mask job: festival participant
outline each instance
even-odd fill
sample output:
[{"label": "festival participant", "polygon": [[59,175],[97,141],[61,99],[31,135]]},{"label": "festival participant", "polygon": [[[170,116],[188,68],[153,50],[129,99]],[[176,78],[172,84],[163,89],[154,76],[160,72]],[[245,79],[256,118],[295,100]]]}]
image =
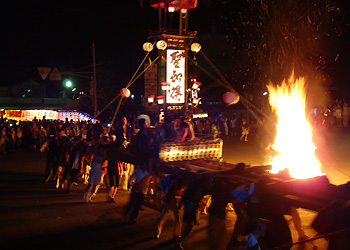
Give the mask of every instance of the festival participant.
[{"label": "festival participant", "polygon": [[340,105],[337,105],[335,110],[336,124],[337,127],[342,127],[342,109]]},{"label": "festival participant", "polygon": [[241,244],[237,246],[232,248],[227,248],[227,250],[235,249],[237,250],[241,249],[248,250],[261,250],[258,240],[265,235],[267,225],[268,221],[264,219],[254,219],[248,226],[247,233],[244,234],[240,236],[239,237],[238,239],[240,243]]},{"label": "festival participant", "polygon": [[123,173],[122,167],[120,161],[117,161],[116,158],[115,153],[119,146],[116,140],[116,136],[114,135],[110,135],[110,141],[109,145],[107,149],[107,157],[108,161],[107,170],[109,181],[110,188],[109,190],[108,197],[110,201],[110,202],[115,203],[114,199],[117,192],[120,180],[120,178]]},{"label": "festival participant", "polygon": [[177,175],[179,174],[178,167],[173,175],[165,175],[158,184],[155,194],[155,196],[159,190],[165,192],[162,198],[163,204],[160,212],[158,215],[156,225],[156,229],[155,238],[159,238],[161,234],[163,226],[166,221],[168,216],[171,215],[174,220],[174,230],[173,235],[175,240],[178,240],[180,238],[181,230],[181,226],[178,207],[177,202],[177,192],[181,189],[182,185],[180,178]]},{"label": "festival participant", "polygon": [[16,129],[16,150],[21,151],[22,149],[23,135],[22,126],[23,125],[19,124]]},{"label": "festival participant", "polygon": [[186,137],[188,136],[189,130],[189,124],[184,121],[183,120],[180,124],[180,125],[179,129],[178,127],[175,133],[175,142],[182,142],[186,141]]},{"label": "festival participant", "polygon": [[[245,231],[249,221],[247,210],[247,203],[248,199],[252,196],[254,192],[255,184],[251,183],[249,186],[245,184],[243,184],[235,188],[231,193],[233,199],[234,199],[232,203],[233,204],[233,208],[237,216],[232,236],[230,242],[231,245],[235,245],[237,241],[238,236],[242,235]],[[235,169],[237,174],[243,174],[245,170],[247,167],[247,165],[243,163],[238,163]]]},{"label": "festival participant", "polygon": [[102,168],[107,166],[107,157],[105,145],[102,143],[96,142],[96,144],[91,146],[93,147],[89,149],[92,150],[91,168],[90,170],[88,184],[84,194],[83,199],[86,203],[92,202],[92,197],[94,194],[98,185],[100,184],[102,172]]},{"label": "festival participant", "polygon": [[56,182],[56,188],[59,188],[60,184],[61,173],[63,173],[65,168],[66,162],[67,153],[69,140],[65,133],[64,129],[60,129],[59,131],[58,129],[58,149],[56,153],[57,155],[57,167],[58,168],[54,169],[54,174]]},{"label": "festival participant", "polygon": [[49,141],[47,149],[46,158],[45,180],[45,182],[49,182],[57,168],[58,160],[57,156],[58,148],[58,135],[53,135]]},{"label": "festival participant", "polygon": [[[144,163],[137,167],[134,172],[131,176],[129,180],[129,186],[132,186],[132,188],[129,201],[126,208],[124,212],[124,221],[128,221],[131,225],[132,224],[136,223],[136,219],[141,206],[144,200],[144,196],[146,195],[148,191],[149,183],[151,176],[146,167],[147,163]],[[129,215],[130,212],[130,217]]]},{"label": "festival participant", "polygon": [[43,126],[41,125],[40,124],[39,133],[39,148],[41,148],[44,144],[46,141],[47,136],[47,132]]},{"label": "festival participant", "polygon": [[206,194],[210,193],[205,176],[202,171],[198,171],[195,180],[191,181],[188,185],[184,193],[181,198],[180,202],[178,206],[179,210],[183,205],[184,207],[183,218],[183,222],[185,226],[182,232],[179,242],[180,248],[182,242],[190,233],[194,225],[198,224],[198,212],[200,203],[202,199]]},{"label": "festival participant", "polygon": [[83,141],[79,141],[79,143],[74,147],[70,153],[70,156],[68,161],[66,170],[69,170],[69,176],[67,179],[66,185],[67,189],[66,188],[67,193],[70,193],[73,185],[77,185],[78,181],[78,177],[81,172],[82,166],[82,156],[84,152],[85,148],[85,142]]},{"label": "festival participant", "polygon": [[244,141],[248,141],[248,137],[250,129],[250,128],[245,118],[244,120],[243,118],[241,127],[242,131],[241,134],[240,141],[243,141],[244,138]]},{"label": "festival participant", "polygon": [[226,249],[228,234],[226,227],[226,221],[225,223],[226,215],[226,208],[228,203],[232,202],[233,199],[231,195],[229,190],[230,190],[226,180],[222,178],[215,178],[215,182],[214,187],[212,191],[212,198],[210,206],[208,211],[209,213],[209,231],[210,249],[212,250],[216,249],[220,250],[224,250]]},{"label": "festival participant", "polygon": [[[291,212],[289,210],[276,194],[270,188],[270,187],[266,184],[270,182],[268,176],[262,178],[257,184],[253,194],[248,201],[248,205],[247,209],[249,218],[251,220],[262,218],[266,219],[272,223],[267,223],[267,227],[265,235],[262,240],[263,246],[268,249],[276,247],[282,245],[293,243],[291,232],[289,226],[284,217],[284,214],[288,214]],[[289,249],[290,247],[285,248]]]}]

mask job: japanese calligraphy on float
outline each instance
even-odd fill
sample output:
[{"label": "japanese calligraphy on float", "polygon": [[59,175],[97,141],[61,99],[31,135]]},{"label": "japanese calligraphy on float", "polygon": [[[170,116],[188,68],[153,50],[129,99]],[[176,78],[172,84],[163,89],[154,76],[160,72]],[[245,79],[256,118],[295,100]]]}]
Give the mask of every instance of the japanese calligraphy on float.
[{"label": "japanese calligraphy on float", "polygon": [[185,103],[185,50],[167,49],[167,70],[166,74],[167,81],[170,85],[168,90],[166,93],[166,103],[171,104],[181,104]]}]

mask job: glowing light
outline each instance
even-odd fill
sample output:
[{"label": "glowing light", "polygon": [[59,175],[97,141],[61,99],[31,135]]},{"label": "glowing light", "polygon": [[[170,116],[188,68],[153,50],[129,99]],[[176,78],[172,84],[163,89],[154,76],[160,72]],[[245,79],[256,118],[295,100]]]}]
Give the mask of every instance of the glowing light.
[{"label": "glowing light", "polygon": [[162,104],[164,104],[164,96],[157,96],[157,103],[161,105]]},{"label": "glowing light", "polygon": [[147,42],[143,44],[143,50],[147,52],[149,52],[153,50],[153,44],[149,42]]},{"label": "glowing light", "polygon": [[126,88],[122,88],[120,91],[120,95],[125,98],[131,97],[130,96],[131,93],[130,90]]},{"label": "glowing light", "polygon": [[295,80],[293,74],[287,82],[283,81],[281,86],[275,87],[270,84],[267,86],[269,93],[269,101],[271,106],[277,117],[276,130],[276,135],[274,143],[271,150],[271,154],[268,160],[268,164],[272,165],[271,173],[277,173],[287,168],[291,177],[302,179],[322,175],[320,168],[320,163],[315,155],[316,147],[312,140],[312,129],[306,118],[305,109],[305,100],[306,98],[304,77]]},{"label": "glowing light", "polygon": [[212,140],[205,140],[197,142],[186,142],[168,143],[162,144],[159,154],[160,159],[165,162],[179,161],[199,159],[217,159],[222,157],[222,151],[223,141],[220,139],[216,139]]},{"label": "glowing light", "polygon": [[72,82],[69,80],[68,80],[65,82],[65,86],[69,88],[72,87]]},{"label": "glowing light", "polygon": [[192,86],[192,89],[196,90],[197,89],[198,89],[201,84],[200,82],[196,81],[195,81]]},{"label": "glowing light", "polygon": [[166,41],[162,40],[159,40],[156,44],[157,49],[160,50],[165,50],[167,48],[167,44]]},{"label": "glowing light", "polygon": [[148,98],[148,103],[153,103],[154,101],[154,96],[148,96],[147,100]]},{"label": "glowing light", "polygon": [[198,43],[195,43],[191,44],[190,48],[192,52],[198,53],[201,49],[201,45]]},{"label": "glowing light", "polygon": [[169,13],[173,13],[175,11],[175,7],[173,6],[169,6],[168,9]]}]

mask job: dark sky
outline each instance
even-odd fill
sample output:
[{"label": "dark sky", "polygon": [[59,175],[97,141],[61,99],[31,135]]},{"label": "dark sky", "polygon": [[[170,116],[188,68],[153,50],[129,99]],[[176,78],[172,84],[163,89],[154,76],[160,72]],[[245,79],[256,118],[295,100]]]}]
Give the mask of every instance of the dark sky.
[{"label": "dark sky", "polygon": [[5,44],[1,60],[1,84],[8,84],[15,80],[20,79],[24,80],[34,67],[39,66],[57,66],[68,70],[70,65],[76,67],[91,64],[92,60],[91,49],[91,43],[95,43],[97,61],[108,58],[126,56],[128,52],[138,51],[142,54],[142,44],[147,37],[149,25],[156,16],[147,15],[155,9],[141,7],[139,1],[79,1],[57,0],[50,1],[42,0],[32,0],[20,1],[4,0],[2,4],[1,12],[2,23],[5,27]]},{"label": "dark sky", "polygon": [[[41,66],[57,67],[61,70],[74,70],[92,64],[91,43],[95,42],[97,63],[111,60],[118,61],[116,65],[126,64],[126,76],[130,78],[145,55],[142,46],[149,35],[149,29],[155,30],[157,26],[157,9],[146,6],[140,7],[140,0],[94,0],[90,1],[70,0],[27,0],[23,1],[9,0],[2,0],[0,5],[2,30],[2,40],[3,44],[0,59],[0,86],[21,82],[37,76],[36,67]],[[199,0],[197,9],[190,11],[190,30],[198,29],[198,36],[208,31],[211,17],[220,17],[220,13],[214,13],[217,9],[218,1]],[[348,47],[349,36],[347,33],[345,40],[341,41],[339,46]],[[350,65],[345,64],[341,67],[345,69]],[[347,49],[347,54],[342,55],[344,59],[349,54]],[[349,59],[343,62],[348,63]]]}]

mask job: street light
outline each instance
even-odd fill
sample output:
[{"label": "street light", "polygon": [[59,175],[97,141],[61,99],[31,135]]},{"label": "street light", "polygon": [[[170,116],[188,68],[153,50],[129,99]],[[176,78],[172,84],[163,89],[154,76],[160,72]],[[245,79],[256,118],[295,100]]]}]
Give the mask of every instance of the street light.
[{"label": "street light", "polygon": [[71,80],[65,80],[64,85],[65,87],[69,88],[73,87],[71,86],[73,85]]}]

